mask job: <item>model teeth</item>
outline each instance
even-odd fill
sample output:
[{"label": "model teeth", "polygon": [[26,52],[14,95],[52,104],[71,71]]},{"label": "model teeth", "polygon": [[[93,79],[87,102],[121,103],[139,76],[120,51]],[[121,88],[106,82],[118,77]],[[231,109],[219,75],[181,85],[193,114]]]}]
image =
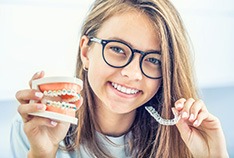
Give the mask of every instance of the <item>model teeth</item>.
[{"label": "model teeth", "polygon": [[49,106],[51,106],[63,109],[68,109],[77,110],[76,105],[74,104],[70,104],[75,102],[79,100],[80,100],[81,97],[79,93],[78,95],[75,90],[69,90],[71,89],[65,90],[67,89],[63,89],[61,90],[51,90],[45,91],[42,93],[46,96],[51,97],[56,97],[66,95],[72,96],[71,97],[67,99],[63,99],[62,102],[56,101],[47,100],[46,104]]},{"label": "model teeth", "polygon": [[64,89],[62,90],[56,90],[58,91],[54,90],[44,91],[44,94],[48,96],[53,96],[51,97],[55,96],[68,95],[76,96],[77,93],[73,90],[68,90]]},{"label": "model teeth", "polygon": [[45,91],[43,92],[45,96],[54,97],[65,95],[73,96],[74,97],[65,100],[63,101],[70,102],[75,102],[79,100],[80,98],[80,94],[77,94],[75,90],[71,90],[61,89],[63,90],[59,90],[55,91],[57,90],[53,90]]},{"label": "model teeth", "polygon": [[62,102],[51,101],[49,100],[45,103],[49,106],[51,106],[63,109],[71,109],[76,110],[77,109],[75,105],[73,104],[68,103],[64,102],[60,103]]},{"label": "model teeth", "polygon": [[112,83],[112,86],[119,91],[126,94],[137,94],[135,93],[139,92],[139,90],[127,88],[122,86],[115,83]]}]

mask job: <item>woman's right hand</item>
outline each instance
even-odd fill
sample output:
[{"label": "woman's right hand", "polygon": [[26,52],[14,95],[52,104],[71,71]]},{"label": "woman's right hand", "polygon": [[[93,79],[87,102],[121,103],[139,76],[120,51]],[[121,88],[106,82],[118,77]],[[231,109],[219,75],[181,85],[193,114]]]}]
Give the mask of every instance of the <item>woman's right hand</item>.
[{"label": "woman's right hand", "polygon": [[[46,105],[39,102],[41,101],[43,97],[43,92],[42,94],[39,90],[31,89],[27,89],[25,90],[21,90],[16,93],[16,97],[20,104],[18,108],[18,111],[22,118],[24,123],[24,129],[25,133],[27,136],[30,143],[30,150],[28,154],[28,157],[55,157],[59,144],[59,142],[63,140],[70,126],[70,123],[60,122],[56,122],[47,118],[29,115],[29,113],[31,113],[39,111],[43,111],[46,109]],[[29,83],[31,88],[32,84],[32,80],[38,79],[44,77],[44,72],[42,71],[43,72],[36,73],[32,78]],[[30,100],[34,100],[37,102],[31,103],[30,104]]]}]

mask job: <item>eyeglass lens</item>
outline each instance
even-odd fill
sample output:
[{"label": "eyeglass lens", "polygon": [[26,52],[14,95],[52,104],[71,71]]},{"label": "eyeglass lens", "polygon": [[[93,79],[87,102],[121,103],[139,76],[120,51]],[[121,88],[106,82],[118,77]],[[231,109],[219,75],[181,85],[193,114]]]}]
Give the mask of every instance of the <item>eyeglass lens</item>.
[{"label": "eyeglass lens", "polygon": [[[114,67],[123,67],[127,65],[131,60],[133,56],[133,54],[131,48],[124,44],[119,42],[115,42],[111,41],[106,44],[104,48],[103,53],[105,60],[108,64]],[[161,68],[160,55],[155,53],[148,53],[147,55],[143,56],[143,58],[141,60],[141,69],[144,74],[148,77],[153,78],[160,78],[162,74],[161,72]]]}]

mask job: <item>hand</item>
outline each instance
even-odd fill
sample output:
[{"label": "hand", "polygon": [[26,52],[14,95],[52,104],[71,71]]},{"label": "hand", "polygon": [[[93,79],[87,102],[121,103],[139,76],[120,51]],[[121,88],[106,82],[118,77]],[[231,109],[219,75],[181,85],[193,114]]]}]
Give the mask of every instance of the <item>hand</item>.
[{"label": "hand", "polygon": [[[16,97],[17,99],[21,104],[18,108],[18,112],[19,112],[23,120],[24,124],[24,129],[25,133],[27,136],[30,143],[30,150],[28,156],[31,157],[55,157],[59,144],[59,142],[63,140],[68,130],[70,125],[69,123],[61,122],[56,122],[46,118],[29,115],[27,114],[30,113],[36,112],[38,111],[42,111],[46,109],[46,105],[39,103],[41,101],[43,97],[43,93],[37,90],[32,89],[29,89],[25,90],[21,90],[16,93]],[[42,78],[44,76],[44,72],[40,72],[40,73],[35,74],[32,78],[29,83],[31,88],[32,84],[32,81],[36,79]],[[29,103],[30,100],[34,100],[38,102],[38,103]]]},{"label": "hand", "polygon": [[220,121],[216,117],[209,113],[203,101],[201,100],[195,100],[191,98],[187,100],[183,98],[178,100],[175,104],[175,108],[180,114],[181,119],[176,125],[180,133],[183,140],[195,158],[201,158],[205,157],[220,158],[228,157],[224,135],[221,126]]}]

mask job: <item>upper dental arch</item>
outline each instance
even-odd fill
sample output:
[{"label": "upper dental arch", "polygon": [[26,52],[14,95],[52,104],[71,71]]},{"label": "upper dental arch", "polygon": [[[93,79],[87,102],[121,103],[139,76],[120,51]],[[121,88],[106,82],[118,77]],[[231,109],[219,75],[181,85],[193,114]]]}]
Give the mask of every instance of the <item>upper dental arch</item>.
[{"label": "upper dental arch", "polygon": [[137,94],[135,93],[139,92],[139,90],[128,88],[125,87],[117,84],[118,83],[113,83],[112,81],[112,86],[116,89],[124,93],[129,94]]}]

